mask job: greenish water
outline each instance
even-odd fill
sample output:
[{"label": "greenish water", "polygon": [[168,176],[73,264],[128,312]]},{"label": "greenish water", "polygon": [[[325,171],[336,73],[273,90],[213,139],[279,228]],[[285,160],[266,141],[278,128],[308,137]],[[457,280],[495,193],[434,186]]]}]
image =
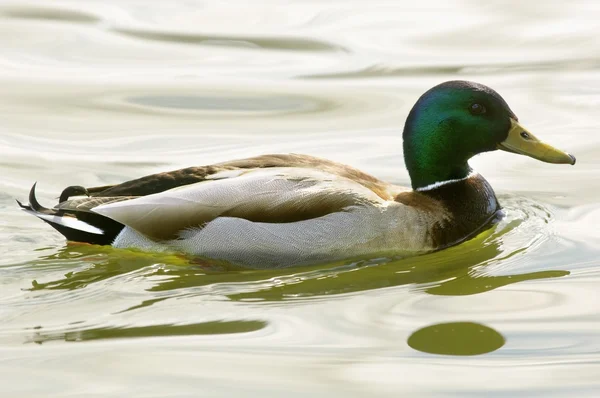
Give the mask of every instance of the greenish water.
[{"label": "greenish water", "polygon": [[[0,304],[0,396],[14,397],[112,396],[117,397],[346,396],[596,396],[600,390],[600,199],[600,140],[597,111],[600,100],[600,45],[600,6],[590,2],[537,4],[462,2],[420,5],[385,1],[279,2],[206,2],[78,1],[34,2],[0,1]],[[408,110],[424,90],[451,78],[478,81],[499,90],[525,126],[541,138],[578,156],[575,167],[551,165],[506,153],[484,154],[471,163],[494,187],[507,215],[497,225],[458,247],[414,258],[364,258],[300,268],[254,271],[179,256],[67,243],[44,223],[20,211],[14,199],[23,200],[36,180],[41,203],[51,205],[66,185],[105,185],[161,171],[274,152],[305,153],[344,162],[401,185],[410,183],[402,159],[401,130]]]}]

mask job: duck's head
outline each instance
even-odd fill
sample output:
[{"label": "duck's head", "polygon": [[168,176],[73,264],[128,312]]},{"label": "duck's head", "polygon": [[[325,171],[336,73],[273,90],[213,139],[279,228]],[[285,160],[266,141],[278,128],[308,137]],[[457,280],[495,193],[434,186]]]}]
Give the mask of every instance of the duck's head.
[{"label": "duck's head", "polygon": [[471,157],[477,154],[498,149],[525,155],[549,163],[575,164],[575,157],[544,143],[519,124],[518,119],[501,96],[489,87],[476,83],[464,81],[449,81],[434,87],[422,95],[413,107],[408,116],[403,133],[405,162],[411,178],[413,189],[423,188],[439,182],[465,178],[471,170],[467,162]]}]

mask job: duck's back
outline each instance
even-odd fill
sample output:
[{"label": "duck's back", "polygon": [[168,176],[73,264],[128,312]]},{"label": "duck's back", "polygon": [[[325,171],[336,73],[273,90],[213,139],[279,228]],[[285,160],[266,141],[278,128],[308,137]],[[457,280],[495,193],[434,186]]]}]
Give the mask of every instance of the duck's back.
[{"label": "duck's back", "polygon": [[98,197],[143,196],[161,192],[181,186],[209,180],[215,180],[228,177],[241,172],[261,169],[278,168],[298,168],[322,171],[354,181],[371,190],[383,199],[391,199],[401,189],[350,166],[324,159],[307,155],[295,154],[270,154],[249,158],[230,161],[204,166],[186,168],[147,176],[111,186],[88,188],[91,196]]}]

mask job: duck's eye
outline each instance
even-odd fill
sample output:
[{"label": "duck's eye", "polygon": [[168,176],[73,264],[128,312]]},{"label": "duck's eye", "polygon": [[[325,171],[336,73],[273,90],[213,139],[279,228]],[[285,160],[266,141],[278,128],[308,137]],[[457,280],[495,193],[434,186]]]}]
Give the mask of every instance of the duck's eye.
[{"label": "duck's eye", "polygon": [[482,105],[477,103],[475,103],[470,106],[470,112],[474,115],[480,115],[485,113],[486,112],[486,108]]}]

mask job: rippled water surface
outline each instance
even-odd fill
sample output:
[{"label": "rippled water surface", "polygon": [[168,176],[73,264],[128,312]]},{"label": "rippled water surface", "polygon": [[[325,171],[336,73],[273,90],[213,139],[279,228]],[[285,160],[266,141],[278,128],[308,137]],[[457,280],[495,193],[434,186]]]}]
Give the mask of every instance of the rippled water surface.
[{"label": "rippled water surface", "polygon": [[[0,1],[0,396],[234,397],[409,396],[596,396],[600,390],[600,136],[597,123],[600,103],[600,5],[596,2],[492,2],[284,1],[31,1]],[[107,185],[161,171],[272,152],[308,153],[348,163],[395,183],[409,184],[402,158],[401,131],[407,112],[421,92],[450,78],[474,80],[497,88],[530,131],[577,156],[576,167],[551,165],[506,153],[484,154],[473,159],[471,164],[493,184],[507,214],[494,228],[455,248],[409,259],[375,258],[284,270],[248,271],[195,262],[183,257],[65,243],[62,237],[42,222],[20,211],[13,199],[26,199],[29,187],[37,180],[40,201],[51,206],[65,185]]]}]

